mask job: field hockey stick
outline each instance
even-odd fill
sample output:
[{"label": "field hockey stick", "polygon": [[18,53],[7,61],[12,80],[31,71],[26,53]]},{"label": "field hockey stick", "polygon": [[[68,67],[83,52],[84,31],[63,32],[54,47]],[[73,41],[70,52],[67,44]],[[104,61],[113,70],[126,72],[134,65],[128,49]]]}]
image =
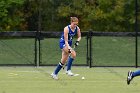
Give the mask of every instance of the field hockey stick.
[{"label": "field hockey stick", "polygon": [[[65,68],[67,63],[66,62],[63,66],[63,71]],[[72,49],[74,50],[76,46],[74,45]],[[69,57],[71,54],[70,52]]]}]

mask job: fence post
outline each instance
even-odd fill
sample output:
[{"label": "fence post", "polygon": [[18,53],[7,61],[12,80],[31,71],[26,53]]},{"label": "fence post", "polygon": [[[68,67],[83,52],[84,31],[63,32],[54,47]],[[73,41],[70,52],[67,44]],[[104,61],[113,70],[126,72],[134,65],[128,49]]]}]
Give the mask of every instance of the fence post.
[{"label": "fence post", "polygon": [[41,23],[42,19],[41,14],[42,16],[41,10],[43,9],[41,9],[42,0],[41,1],[39,0],[38,1],[38,61],[36,65],[37,66],[39,66],[41,62],[41,41],[39,40],[42,40],[41,31],[42,30],[41,27]]},{"label": "fence post", "polygon": [[87,59],[86,57],[87,65],[89,65],[89,32],[87,32],[87,51],[86,49],[87,55],[86,54]]},{"label": "fence post", "polygon": [[37,58],[38,60],[37,56],[38,52],[37,50],[37,46],[38,34],[37,36],[38,32],[36,32],[35,35],[35,50],[34,48],[35,54],[35,58],[34,60],[35,64],[36,67],[37,63]]},{"label": "fence post", "polygon": [[90,61],[89,66],[91,69],[92,65],[92,30],[90,30],[89,33],[89,57]]},{"label": "fence post", "polygon": [[137,45],[138,41],[137,37],[138,35],[138,27],[137,24],[138,26],[137,20],[138,12],[137,14],[138,10],[138,4],[137,0],[135,0],[135,66],[137,69],[138,65],[138,43]]}]

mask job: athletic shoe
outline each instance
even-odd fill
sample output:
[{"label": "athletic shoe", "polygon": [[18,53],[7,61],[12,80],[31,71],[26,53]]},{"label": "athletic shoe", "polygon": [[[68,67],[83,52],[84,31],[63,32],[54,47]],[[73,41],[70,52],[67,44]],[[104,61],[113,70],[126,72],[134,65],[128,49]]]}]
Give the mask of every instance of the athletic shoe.
[{"label": "athletic shoe", "polygon": [[128,70],[127,82],[128,86],[133,78],[132,73],[134,73],[130,70],[129,72]]},{"label": "athletic shoe", "polygon": [[70,76],[74,76],[74,74],[70,71],[72,70],[68,70],[67,72],[66,70],[66,74]]},{"label": "athletic shoe", "polygon": [[53,79],[58,80],[57,74],[56,76],[53,72],[51,75],[51,76]]}]

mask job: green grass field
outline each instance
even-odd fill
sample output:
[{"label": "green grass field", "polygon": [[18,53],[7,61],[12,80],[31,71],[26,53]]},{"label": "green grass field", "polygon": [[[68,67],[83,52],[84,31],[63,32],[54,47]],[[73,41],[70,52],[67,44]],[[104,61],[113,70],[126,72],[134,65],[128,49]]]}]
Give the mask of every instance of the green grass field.
[{"label": "green grass field", "polygon": [[[60,74],[59,72],[59,80],[54,80],[50,77],[50,73],[54,70],[55,67],[41,67],[37,68],[33,67],[0,67],[0,93],[139,93],[140,91],[140,82],[139,84],[140,78],[138,77],[134,78],[130,85],[127,85],[126,82],[127,71],[131,69],[132,70],[136,70],[136,68],[97,68],[77,67],[73,67],[73,72],[80,74],[79,76],[74,77],[66,76],[68,75],[64,74],[64,70],[61,70]],[[80,78],[84,76],[86,78],[83,80]]]}]

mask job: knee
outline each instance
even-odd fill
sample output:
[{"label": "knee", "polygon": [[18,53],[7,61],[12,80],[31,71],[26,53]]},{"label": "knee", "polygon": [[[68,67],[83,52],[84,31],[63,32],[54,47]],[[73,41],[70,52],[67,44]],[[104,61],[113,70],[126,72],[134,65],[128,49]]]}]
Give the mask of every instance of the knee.
[{"label": "knee", "polygon": [[76,57],[76,52],[73,52],[71,55],[71,56],[74,60]]}]

